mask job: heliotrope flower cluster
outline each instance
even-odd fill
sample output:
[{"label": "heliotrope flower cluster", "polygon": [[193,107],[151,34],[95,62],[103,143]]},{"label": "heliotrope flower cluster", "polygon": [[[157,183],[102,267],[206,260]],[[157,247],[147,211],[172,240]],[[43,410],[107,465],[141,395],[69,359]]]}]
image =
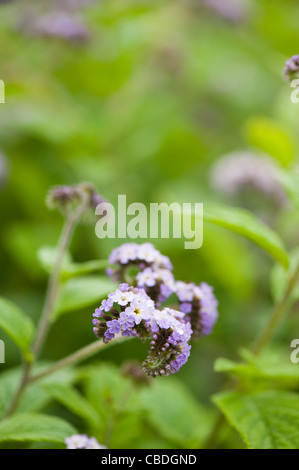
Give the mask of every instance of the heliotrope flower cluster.
[{"label": "heliotrope flower cluster", "polygon": [[138,287],[142,287],[156,304],[157,306],[168,298],[174,291],[174,287],[175,283],[174,278],[171,272],[173,268],[169,258],[163,255],[150,243],[139,244],[135,243],[126,243],[112,251],[108,261],[115,267],[107,269],[107,274],[116,282],[127,282]]},{"label": "heliotrope flower cluster", "polygon": [[190,321],[192,330],[192,338],[203,336],[210,334],[218,317],[218,302],[215,296],[214,296],[212,287],[206,283],[202,283],[198,286],[193,283],[185,283],[179,280],[176,284],[176,294],[180,303],[180,309]]},{"label": "heliotrope flower cluster", "polygon": [[150,335],[149,323],[155,311],[155,304],[146,293],[143,289],[131,287],[127,284],[121,284],[117,290],[109,294],[107,299],[103,300],[100,306],[93,315],[94,332],[97,337],[102,337],[106,344],[118,334],[129,337],[132,336],[137,336],[141,339],[147,339]]},{"label": "heliotrope flower cluster", "polygon": [[[143,369],[146,374],[153,377],[164,376],[177,372],[187,361],[190,354],[190,340],[210,333],[218,316],[218,303],[213,293],[213,289],[207,284],[203,283],[197,286],[193,283],[185,283],[181,281],[175,281],[172,271],[173,267],[169,259],[164,256],[149,243],[139,245],[135,243],[126,243],[111,252],[109,260],[114,266],[108,273],[114,280],[123,281],[127,276],[126,270],[135,268],[135,274],[130,277],[130,285],[125,282],[121,282],[118,288],[107,296],[93,314],[93,330],[96,336],[107,343],[119,335],[138,337],[142,340],[150,339],[150,349],[143,365]],[[179,305],[177,309],[161,306],[172,295]]]},{"label": "heliotrope flower cluster", "polygon": [[106,447],[104,446],[99,444],[97,440],[93,437],[89,437],[85,434],[75,434],[65,439],[65,443],[67,447],[67,449],[106,449]]},{"label": "heliotrope flower cluster", "polygon": [[155,268],[151,267],[147,267],[136,275],[137,286],[143,288],[149,296],[150,298],[154,300],[157,306],[166,301],[171,294],[175,292],[175,280],[173,275],[171,271],[167,269]]}]

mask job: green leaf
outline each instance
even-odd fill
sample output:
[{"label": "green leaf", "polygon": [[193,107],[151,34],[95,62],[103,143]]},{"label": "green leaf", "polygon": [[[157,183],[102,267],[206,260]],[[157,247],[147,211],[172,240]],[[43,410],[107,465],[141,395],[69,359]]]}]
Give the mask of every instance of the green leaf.
[{"label": "green leaf", "polygon": [[215,372],[228,373],[237,376],[241,378],[249,378],[255,377],[259,375],[259,371],[251,365],[246,363],[240,363],[232,361],[226,358],[219,358],[215,361],[214,368]]},{"label": "green leaf", "polygon": [[107,277],[101,276],[91,276],[87,277],[80,277],[71,279],[63,284],[55,311],[55,315],[56,317],[64,313],[74,311],[96,303],[102,299],[110,292],[115,289],[115,285]]},{"label": "green leaf", "polygon": [[216,372],[227,373],[238,377],[246,382],[247,388],[249,384],[252,389],[263,388],[267,387],[268,389],[271,387],[286,389],[296,389],[299,385],[299,368],[294,366],[290,361],[290,356],[283,350],[267,350],[258,356],[246,349],[241,349],[240,354],[244,362],[240,363],[224,358],[218,358],[215,362],[214,368]]},{"label": "green leaf", "polygon": [[296,152],[296,145],[293,138],[285,128],[281,127],[281,125],[265,117],[256,117],[249,120],[246,125],[245,133],[250,144],[259,148],[279,161],[283,166],[287,166],[294,159]]},{"label": "green leaf", "polygon": [[[108,260],[93,260],[82,263],[74,263],[72,259],[71,254],[67,252],[64,257],[61,268],[61,279],[66,280],[75,276],[92,273],[106,269],[109,265]],[[57,252],[57,248],[55,247],[44,246],[38,250],[37,255],[41,265],[47,273],[51,273],[54,267],[56,260]]]},{"label": "green leaf", "polygon": [[134,448],[138,439],[142,438],[142,424],[143,410],[140,403],[140,396],[139,391],[135,389],[130,379],[122,375],[119,369],[112,364],[98,364],[95,366],[89,366],[81,368],[81,380],[83,381],[85,394],[89,402],[97,411],[100,418],[96,431],[99,441],[112,448]]},{"label": "green leaf", "polygon": [[27,360],[31,360],[31,354],[29,350],[30,345],[33,337],[34,331],[34,327],[33,323],[30,318],[25,315],[17,306],[10,301],[4,298],[0,298],[0,326],[11,338],[18,346]]},{"label": "green leaf", "polygon": [[143,398],[144,407],[148,412],[148,419],[150,423],[162,437],[169,439],[186,448],[196,448],[203,441],[207,434],[210,422],[210,415],[195,399],[186,387],[175,378],[170,378],[166,381],[156,381],[148,388],[142,391],[141,397]]},{"label": "green leaf", "polygon": [[68,278],[75,276],[86,274],[90,274],[91,273],[105,270],[109,265],[109,264],[108,260],[92,260],[82,263],[73,263],[66,268],[63,273],[63,277],[67,279]]},{"label": "green leaf", "polygon": [[[58,371],[43,379],[38,382],[28,384],[21,398],[17,408],[17,412],[38,411],[45,407],[49,403],[51,399],[46,391],[42,387],[43,384],[53,384],[58,383],[64,385],[70,384],[74,379],[74,372],[69,368],[62,371]],[[22,372],[22,366],[17,367],[2,371],[0,377],[0,418],[3,416],[10,403],[11,399],[21,380]],[[41,372],[46,367],[51,365],[51,363],[42,361],[42,362],[34,364],[32,372],[35,374]]]},{"label": "green leaf", "polygon": [[227,228],[249,239],[258,245],[275,259],[280,262],[283,266],[288,267],[289,262],[288,255],[282,241],[279,236],[266,225],[257,219],[249,212],[243,209],[228,207],[223,205],[208,203],[204,205],[204,220],[211,223]]},{"label": "green leaf", "polygon": [[74,427],[65,421],[59,418],[44,415],[36,413],[22,413],[4,420],[0,424],[0,441],[46,441],[63,443],[65,438],[75,433],[76,431]]},{"label": "green leaf", "polygon": [[299,445],[299,397],[296,393],[277,391],[267,391],[251,394],[244,394],[236,392],[227,392],[214,396],[213,400],[224,414],[232,426],[239,432],[247,446],[254,449],[298,449]]},{"label": "green leaf", "polygon": [[42,385],[42,387],[51,397],[59,402],[71,411],[84,419],[97,428],[99,422],[99,418],[98,414],[96,410],[78,391],[73,388],[69,386],[57,383],[50,383]]}]

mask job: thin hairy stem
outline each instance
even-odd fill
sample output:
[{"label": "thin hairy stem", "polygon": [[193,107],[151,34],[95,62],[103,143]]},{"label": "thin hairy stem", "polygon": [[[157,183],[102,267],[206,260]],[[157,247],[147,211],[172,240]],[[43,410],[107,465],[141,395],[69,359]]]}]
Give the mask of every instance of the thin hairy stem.
[{"label": "thin hairy stem", "polygon": [[289,310],[291,298],[293,292],[296,286],[299,282],[299,263],[294,273],[290,276],[285,293],[280,301],[277,305],[272,314],[266,327],[253,349],[253,352],[257,355],[261,352],[268,343],[272,336],[276,328],[285,314]]},{"label": "thin hairy stem", "polygon": [[38,374],[34,375],[29,378],[28,383],[32,383],[37,381],[50,375],[65,367],[78,363],[92,356],[98,352],[109,347],[114,344],[123,342],[131,338],[121,336],[116,338],[112,341],[108,343],[105,343],[101,340],[92,343],[88,345],[55,363],[51,366]]},{"label": "thin hairy stem", "polygon": [[8,409],[5,416],[10,416],[16,409],[26,387],[30,379],[30,374],[33,363],[37,358],[42,348],[51,324],[51,318],[55,305],[59,291],[60,277],[61,269],[64,257],[70,243],[75,228],[82,214],[86,209],[86,201],[83,201],[74,214],[69,214],[66,218],[59,241],[55,264],[52,272],[49,278],[44,305],[42,312],[35,339],[32,348],[33,358],[32,362],[25,361],[21,381]]},{"label": "thin hairy stem", "polygon": [[65,224],[63,228],[58,246],[57,256],[55,265],[50,277],[47,290],[43,309],[32,350],[34,356],[37,357],[39,354],[43,345],[49,329],[51,316],[58,296],[60,275],[63,259],[69,245],[76,222],[73,217],[69,217],[65,222]]}]

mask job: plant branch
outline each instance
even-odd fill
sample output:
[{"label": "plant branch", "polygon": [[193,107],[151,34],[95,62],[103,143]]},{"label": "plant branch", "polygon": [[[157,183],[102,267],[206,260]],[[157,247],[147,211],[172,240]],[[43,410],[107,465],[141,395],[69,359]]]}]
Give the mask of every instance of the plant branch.
[{"label": "plant branch", "polygon": [[65,367],[82,361],[93,355],[98,352],[111,346],[117,343],[121,343],[131,338],[121,336],[116,338],[112,341],[108,343],[105,343],[101,340],[92,343],[86,346],[81,349],[57,362],[48,368],[41,372],[37,374],[32,376],[28,381],[28,383],[32,383],[37,381],[48,376],[53,373]]},{"label": "plant branch", "polygon": [[57,256],[55,265],[50,277],[43,309],[32,351],[34,356],[37,357],[42,347],[50,326],[50,320],[57,297],[59,288],[60,274],[64,256],[70,242],[76,223],[76,218],[69,216],[66,220],[63,228],[58,246]]},{"label": "plant branch", "polygon": [[268,343],[272,336],[277,326],[288,309],[288,308],[292,294],[296,286],[299,281],[299,263],[294,273],[290,276],[288,284],[285,292],[282,298],[274,310],[266,327],[264,331],[260,337],[257,343],[253,348],[253,352],[257,355],[261,352]]},{"label": "plant branch", "polygon": [[[33,359],[34,361],[38,357],[47,335],[51,321],[51,317],[59,291],[59,284],[62,264],[65,253],[69,246],[75,227],[86,207],[86,201],[83,201],[75,213],[67,215],[61,234],[58,245],[58,249],[54,268],[50,276],[47,288],[44,305],[41,317],[34,342],[32,347]],[[29,381],[32,362],[25,361],[22,378],[19,386],[6,413],[6,417],[10,416],[16,409],[24,391]]]}]

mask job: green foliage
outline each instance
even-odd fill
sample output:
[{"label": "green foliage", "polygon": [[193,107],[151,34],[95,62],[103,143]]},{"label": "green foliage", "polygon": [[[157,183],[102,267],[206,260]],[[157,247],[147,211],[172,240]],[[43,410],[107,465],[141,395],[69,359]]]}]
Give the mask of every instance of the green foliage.
[{"label": "green foliage", "polygon": [[[283,267],[283,266],[276,264],[273,268],[271,272],[270,282],[271,284],[271,290],[274,301],[279,301],[283,296],[285,294],[287,283],[291,276],[293,275],[299,261],[299,251],[297,247],[290,255],[290,266],[288,270]],[[299,286],[296,285],[290,297],[290,303],[294,303],[299,297]]]},{"label": "green foliage", "polygon": [[250,213],[244,210],[213,204],[206,204],[204,207],[204,220],[229,229],[251,240],[261,247],[270,254],[283,265],[287,267],[289,262],[287,253],[285,249],[282,241],[279,236],[268,227],[257,219]]},{"label": "green foliage", "polygon": [[297,394],[288,392],[271,391],[247,394],[236,392],[227,392],[214,396],[213,400],[225,415],[228,420],[237,430],[241,435],[248,447],[254,449],[298,449],[299,443],[299,398]]},{"label": "green foliage", "polygon": [[62,419],[37,413],[22,413],[4,420],[0,424],[0,441],[47,441],[60,443],[64,442],[65,438],[75,433],[74,427]]},{"label": "green foliage", "polygon": [[108,293],[112,291],[115,286],[107,277],[101,276],[90,276],[86,277],[78,277],[67,281],[63,284],[58,302],[55,311],[55,316],[56,318],[62,314],[74,311],[81,308],[92,305],[104,298]]},{"label": "green foliage", "polygon": [[160,435],[167,439],[184,448],[198,448],[206,436],[207,431],[212,421],[210,412],[197,402],[188,389],[179,381],[171,378],[167,382],[162,380],[157,381],[143,391],[142,396],[143,403],[148,413],[148,420]]},{"label": "green foliage", "polygon": [[31,341],[33,337],[34,331],[34,326],[31,320],[15,305],[11,302],[5,299],[0,298],[0,326],[11,338],[15,343],[21,350],[24,356],[27,360],[31,359],[30,347]]},{"label": "green foliage", "polygon": [[290,200],[298,210],[299,208],[299,173],[294,169],[289,171],[280,169],[278,172],[278,177],[282,184]]},{"label": "green foliage", "polygon": [[247,122],[245,132],[248,140],[251,145],[259,148],[276,159],[284,166],[288,166],[294,159],[296,152],[296,143],[294,139],[287,130],[282,127],[279,123],[271,121],[269,118],[263,117],[254,117]]},{"label": "green foliage", "polygon": [[215,362],[215,371],[229,374],[240,379],[243,385],[250,389],[257,388],[259,389],[264,388],[279,388],[289,390],[291,389],[296,390],[299,384],[299,368],[294,366],[290,360],[290,356],[287,356],[285,352],[280,350],[270,350],[258,357],[247,350],[242,350],[241,354],[244,362],[238,362],[230,360],[226,358],[218,358]]},{"label": "green foliage", "polygon": [[97,415],[96,411],[92,405],[77,391],[69,386],[58,383],[48,383],[41,386],[50,396],[52,398],[60,403],[66,407],[71,411],[86,420],[91,425],[96,427],[98,423]]},{"label": "green foliage", "polygon": [[[17,412],[41,411],[51,400],[49,394],[44,390],[43,386],[46,384],[49,386],[57,384],[63,386],[70,385],[74,380],[74,375],[72,371],[64,369],[63,371],[57,372],[38,383],[32,383],[26,388],[17,408]],[[22,367],[15,367],[1,373],[0,378],[0,417],[3,417],[9,405],[12,396],[18,384],[20,383],[22,375]],[[42,363],[34,364],[33,372],[38,373],[46,367],[50,365],[50,363]]]},{"label": "green foliage", "polygon": [[[93,260],[82,263],[77,263],[73,262],[72,258],[70,253],[66,253],[63,260],[61,268],[61,279],[66,280],[72,277],[88,274],[98,271],[105,270],[108,265],[108,260]],[[56,260],[57,250],[55,247],[41,247],[38,252],[38,258],[42,266],[47,273],[52,273]]]},{"label": "green foliage", "polygon": [[162,444],[162,448],[197,448],[205,438],[212,420],[213,414],[210,409],[205,409],[182,383],[174,378],[151,380],[147,383],[138,386],[133,380],[123,376],[117,368],[107,364],[82,368],[79,378],[83,383],[87,399],[96,411],[93,416],[98,418],[97,426],[93,425],[91,428],[93,433],[98,436],[100,440],[110,447],[115,448],[134,446],[134,448],[146,448],[151,442],[155,442],[159,449]]}]

